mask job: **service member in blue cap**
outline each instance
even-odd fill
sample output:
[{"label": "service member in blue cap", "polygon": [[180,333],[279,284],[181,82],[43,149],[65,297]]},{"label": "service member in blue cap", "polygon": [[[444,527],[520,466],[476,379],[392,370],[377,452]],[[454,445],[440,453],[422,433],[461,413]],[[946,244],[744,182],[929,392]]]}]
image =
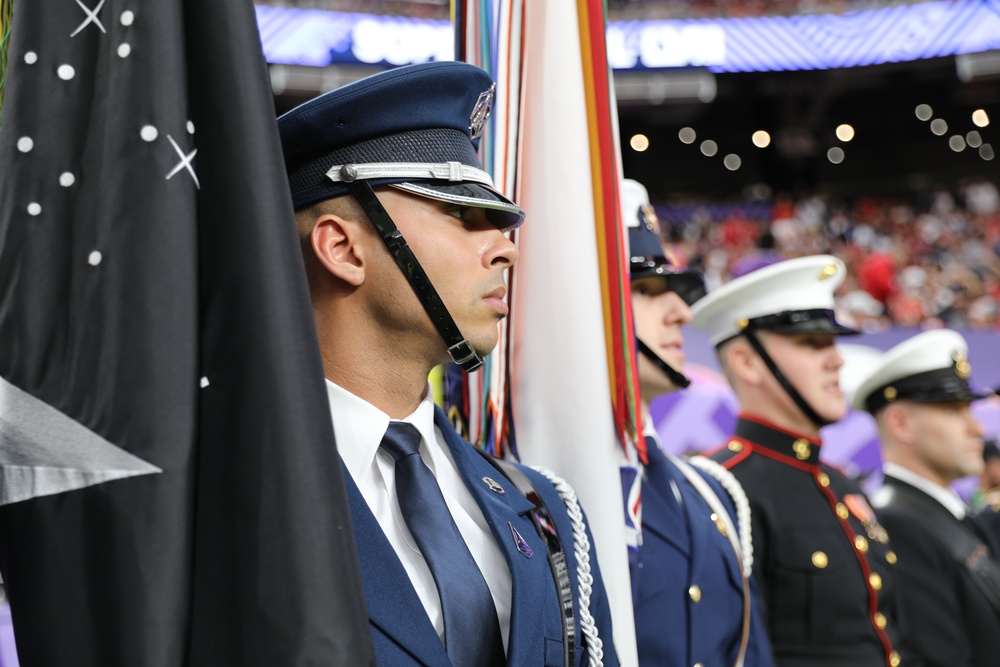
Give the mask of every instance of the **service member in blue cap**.
[{"label": "service member in blue cap", "polygon": [[834,345],[837,336],[857,333],[835,321],[833,294],[845,277],[845,265],[836,257],[821,255],[788,260],[754,271],[719,287],[694,305],[692,326],[708,330],[723,370],[742,408],[732,437],[711,457],[731,471],[744,487],[752,509],[754,571],[761,586],[766,622],[776,662],[780,667],[812,667],[897,666],[901,660],[897,643],[898,612],[889,539],[857,485],[820,460],[819,428],[842,419],[848,408],[838,380],[843,361]]},{"label": "service member in blue cap", "polygon": [[648,462],[643,468],[641,482],[642,542],[635,559],[630,559],[633,568],[635,624],[640,665],[688,667],[692,665],[767,667],[774,664],[760,614],[756,583],[751,578],[752,563],[749,503],[738,482],[724,467],[701,457],[686,461],[662,451],[648,408],[651,399],[686,387],[691,383],[682,371],[684,359],[682,326],[692,319],[689,305],[706,293],[701,274],[676,266],[666,255],[655,230],[656,218],[643,185],[629,178],[622,182],[623,209],[629,232],[632,303],[639,356],[638,366]]},{"label": "service member in blue cap", "polygon": [[921,665],[979,667],[1000,665],[1000,564],[993,541],[949,484],[961,478],[982,472],[983,426],[971,412],[971,402],[989,395],[970,388],[971,369],[966,341],[958,332],[943,329],[924,332],[902,342],[882,355],[862,380],[853,398],[853,406],[875,415],[883,454],[884,485],[873,496],[873,503],[883,524],[889,530],[898,559],[896,567],[907,632],[907,660],[912,656]]},{"label": "service member in blue cap", "polygon": [[477,156],[478,139],[493,107],[493,82],[483,70],[460,62],[435,62],[380,73],[321,96],[280,117],[279,125],[322,351],[336,439],[345,466],[353,525],[377,661],[384,665],[471,666],[615,664],[608,604],[593,549],[579,553],[574,549],[574,531],[588,531],[583,521],[573,522],[551,481],[531,470],[506,463],[504,472],[457,435],[444,414],[433,405],[427,380],[431,368],[450,359],[471,371],[498,342],[497,322],[506,315],[504,272],[517,260],[517,249],[503,232],[521,224],[524,212],[494,189]]}]

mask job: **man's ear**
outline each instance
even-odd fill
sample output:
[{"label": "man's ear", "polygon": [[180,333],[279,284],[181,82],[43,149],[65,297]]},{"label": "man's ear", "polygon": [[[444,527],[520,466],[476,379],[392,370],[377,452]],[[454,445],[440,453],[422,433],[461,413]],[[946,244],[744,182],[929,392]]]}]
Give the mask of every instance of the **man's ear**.
[{"label": "man's ear", "polygon": [[364,282],[366,254],[361,239],[364,235],[359,222],[347,220],[337,215],[326,213],[317,218],[311,236],[312,248],[319,263],[333,276],[354,287],[360,286]]},{"label": "man's ear", "polygon": [[913,423],[911,412],[905,404],[894,403],[884,407],[878,421],[882,422],[883,427],[896,441],[905,442],[912,439]]},{"label": "man's ear", "polygon": [[761,382],[761,361],[759,357],[745,340],[741,338],[737,338],[729,343],[724,351],[727,365],[733,375],[746,385],[755,386]]}]

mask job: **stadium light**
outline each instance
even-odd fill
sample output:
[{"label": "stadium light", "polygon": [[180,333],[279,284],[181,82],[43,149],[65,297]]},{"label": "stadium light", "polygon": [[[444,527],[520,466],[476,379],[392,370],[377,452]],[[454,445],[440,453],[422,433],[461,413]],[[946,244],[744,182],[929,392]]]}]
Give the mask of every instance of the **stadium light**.
[{"label": "stadium light", "polygon": [[759,148],[764,148],[770,145],[771,137],[769,133],[762,130],[758,130],[753,133],[751,138],[754,145]]},{"label": "stadium light", "polygon": [[844,142],[849,142],[855,137],[855,129],[850,124],[841,124],[836,128],[835,133],[838,139]]},{"label": "stadium light", "polygon": [[989,125],[989,118],[987,112],[983,109],[977,109],[972,113],[972,117],[973,123],[979,127],[985,127]]},{"label": "stadium light", "polygon": [[678,137],[681,142],[687,144],[692,144],[696,139],[696,133],[694,129],[689,127],[683,127],[678,133]]},{"label": "stadium light", "polygon": [[629,144],[630,143],[631,148],[637,152],[645,152],[649,147],[650,143],[648,137],[643,134],[636,134],[631,137]]}]

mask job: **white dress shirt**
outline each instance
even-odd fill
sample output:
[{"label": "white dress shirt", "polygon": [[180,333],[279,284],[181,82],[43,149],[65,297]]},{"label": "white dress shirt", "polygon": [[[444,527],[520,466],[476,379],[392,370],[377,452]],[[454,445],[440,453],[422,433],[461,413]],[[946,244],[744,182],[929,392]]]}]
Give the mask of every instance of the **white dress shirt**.
[{"label": "white dress shirt", "polygon": [[[440,638],[444,636],[444,624],[440,599],[431,572],[404,521],[395,492],[394,460],[379,445],[391,420],[389,416],[368,402],[327,380],[326,385],[338,450],[344,463],[381,528],[400,560]],[[489,588],[496,608],[505,651],[508,644],[512,593],[512,580],[504,555],[499,548],[480,508],[463,481],[452,457],[451,451],[434,422],[434,406],[429,388],[417,409],[402,421],[412,424],[421,433],[420,456],[435,476],[454,520]]]},{"label": "white dress shirt", "polygon": [[884,462],[883,467],[883,472],[911,485],[926,493],[936,500],[952,513],[957,519],[961,520],[968,514],[966,505],[959,495],[952,489],[943,487],[924,477],[906,468],[891,462]]}]

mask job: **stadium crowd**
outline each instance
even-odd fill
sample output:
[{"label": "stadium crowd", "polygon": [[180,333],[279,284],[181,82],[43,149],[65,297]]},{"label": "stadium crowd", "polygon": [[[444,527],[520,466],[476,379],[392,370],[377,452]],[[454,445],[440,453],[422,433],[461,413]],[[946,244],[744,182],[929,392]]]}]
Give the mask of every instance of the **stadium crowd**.
[{"label": "stadium crowd", "polygon": [[812,193],[796,197],[781,193],[730,204],[691,202],[657,206],[663,235],[681,261],[704,272],[710,288],[780,259],[831,252],[846,261],[849,276],[838,293],[838,306],[846,320],[867,331],[877,331],[892,326],[951,327],[993,330],[1000,324],[1000,197],[996,181],[974,178],[950,188],[931,189],[904,196],[866,196],[847,201]]}]

